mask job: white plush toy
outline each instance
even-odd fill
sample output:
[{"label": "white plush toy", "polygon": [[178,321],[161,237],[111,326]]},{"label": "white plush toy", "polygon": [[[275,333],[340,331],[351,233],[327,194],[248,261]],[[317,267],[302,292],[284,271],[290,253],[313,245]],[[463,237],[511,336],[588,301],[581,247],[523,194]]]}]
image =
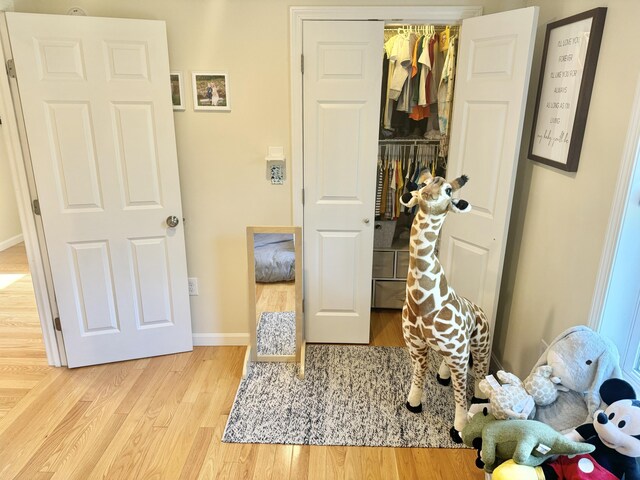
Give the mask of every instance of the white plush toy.
[{"label": "white plush toy", "polygon": [[534,416],[535,412],[535,404],[532,396],[527,393],[521,380],[513,374],[500,370],[496,374],[502,385],[491,375],[479,382],[479,388],[489,399],[491,408],[491,412],[496,419],[518,419],[525,420]]},{"label": "white plush toy", "polygon": [[549,365],[543,365],[534,369],[530,375],[524,380],[524,387],[528,394],[532,396],[536,405],[543,406],[549,405],[557,399],[559,391],[568,391],[567,388],[561,385],[561,380],[558,376],[553,376],[553,368]]}]

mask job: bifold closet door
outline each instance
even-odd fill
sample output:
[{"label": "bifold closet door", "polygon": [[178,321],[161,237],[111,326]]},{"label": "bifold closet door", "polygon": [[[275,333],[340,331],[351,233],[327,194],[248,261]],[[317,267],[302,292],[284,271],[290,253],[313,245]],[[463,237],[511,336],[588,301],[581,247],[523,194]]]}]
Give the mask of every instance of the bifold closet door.
[{"label": "bifold closet door", "polygon": [[307,342],[369,343],[376,165],[383,53],[384,21],[305,21],[303,25],[304,191],[304,204],[305,334]]},{"label": "bifold closet door", "polygon": [[192,350],[192,338],[181,202],[169,78],[168,50],[164,22],[156,21],[73,16],[6,13],[6,17],[46,241],[68,363],[72,367]]},{"label": "bifold closet door", "polygon": [[470,181],[459,193],[460,197],[470,201],[474,209],[467,215],[449,214],[443,228],[440,258],[450,283],[456,291],[483,307],[493,326],[495,318],[507,238],[517,163],[520,155],[520,146],[538,14],[538,6],[463,20],[458,57],[447,176],[452,179],[464,173],[470,177]]}]

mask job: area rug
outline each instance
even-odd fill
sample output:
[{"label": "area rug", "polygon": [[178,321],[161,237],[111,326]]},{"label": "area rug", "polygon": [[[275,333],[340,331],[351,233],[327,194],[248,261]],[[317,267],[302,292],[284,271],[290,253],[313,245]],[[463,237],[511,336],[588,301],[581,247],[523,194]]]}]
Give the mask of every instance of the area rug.
[{"label": "area rug", "polygon": [[260,317],[257,329],[257,352],[261,355],[295,355],[295,312],[263,312]]},{"label": "area rug", "polygon": [[[334,345],[308,345],[306,349],[305,379],[297,379],[297,365],[282,363],[252,363],[246,378],[241,381],[223,436],[223,442],[364,446],[461,448],[450,440],[449,431],[454,419],[453,388],[439,385],[435,378],[440,359],[437,354],[431,352],[431,361],[423,398],[423,413],[411,414],[405,407],[406,395],[410,386],[411,370],[408,352],[405,348]],[[472,387],[468,388],[468,397],[472,396]]]}]

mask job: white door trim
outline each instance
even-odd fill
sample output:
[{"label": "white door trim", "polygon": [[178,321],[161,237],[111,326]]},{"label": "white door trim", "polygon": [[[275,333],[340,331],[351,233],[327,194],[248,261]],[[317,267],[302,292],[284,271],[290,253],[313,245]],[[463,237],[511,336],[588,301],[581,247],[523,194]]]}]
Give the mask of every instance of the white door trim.
[{"label": "white door trim", "polygon": [[291,166],[293,217],[293,224],[303,226],[303,207],[302,198],[303,176],[303,116],[301,59],[302,53],[302,28],[304,20],[365,20],[374,19],[397,23],[412,23],[459,24],[463,19],[482,15],[482,7],[453,6],[449,7],[392,7],[290,7],[290,59],[291,111]]},{"label": "white door trim", "polygon": [[[45,270],[45,266],[40,253],[40,241],[31,207],[31,198],[26,171],[26,160],[23,154],[16,111],[12,102],[13,98],[8,76],[5,68],[0,68],[0,116],[5,135],[4,142],[9,161],[26,251],[34,289],[35,298],[43,335],[43,339],[48,362],[50,365],[58,367],[63,365],[63,357],[59,348],[53,323],[53,307],[49,298]],[[7,45],[6,26],[4,12],[0,18],[2,34],[2,42]],[[2,66],[6,65],[6,58],[2,47],[0,49],[0,59]]]},{"label": "white door trim", "polygon": [[[617,182],[614,191],[614,197],[609,218],[609,224],[605,236],[604,246],[596,279],[588,325],[594,330],[599,332],[602,327],[603,315],[610,284],[613,264],[617,254],[622,224],[629,201],[631,182],[639,162],[637,160],[640,155],[640,75],[637,81],[634,99],[632,106],[630,119]],[[625,352],[620,352],[622,356]]]}]

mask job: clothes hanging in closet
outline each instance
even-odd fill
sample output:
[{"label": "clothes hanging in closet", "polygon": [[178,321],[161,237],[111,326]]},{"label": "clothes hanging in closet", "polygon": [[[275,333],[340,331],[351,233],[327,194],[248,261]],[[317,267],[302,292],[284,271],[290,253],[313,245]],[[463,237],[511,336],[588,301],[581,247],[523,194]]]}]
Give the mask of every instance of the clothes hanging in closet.
[{"label": "clothes hanging in closet", "polygon": [[[383,70],[386,74],[383,81],[381,127],[381,137],[386,138],[400,136],[424,136],[429,139],[440,140],[441,136],[448,136],[448,129],[453,93],[453,82],[455,74],[456,48],[456,35],[450,38],[445,58],[440,51],[438,34],[434,30],[421,36],[411,31],[403,31],[390,37],[384,44],[384,63]],[[429,130],[427,128],[427,119],[433,116],[437,113],[438,121],[433,121]],[[435,105],[433,114],[431,105]]]},{"label": "clothes hanging in closet", "polygon": [[377,219],[388,220],[395,220],[407,209],[399,203],[401,196],[407,191],[411,184],[415,184],[424,169],[428,169],[435,175],[439,162],[438,145],[432,144],[420,144],[416,145],[401,144],[379,145],[376,186],[376,201],[375,214]]}]

